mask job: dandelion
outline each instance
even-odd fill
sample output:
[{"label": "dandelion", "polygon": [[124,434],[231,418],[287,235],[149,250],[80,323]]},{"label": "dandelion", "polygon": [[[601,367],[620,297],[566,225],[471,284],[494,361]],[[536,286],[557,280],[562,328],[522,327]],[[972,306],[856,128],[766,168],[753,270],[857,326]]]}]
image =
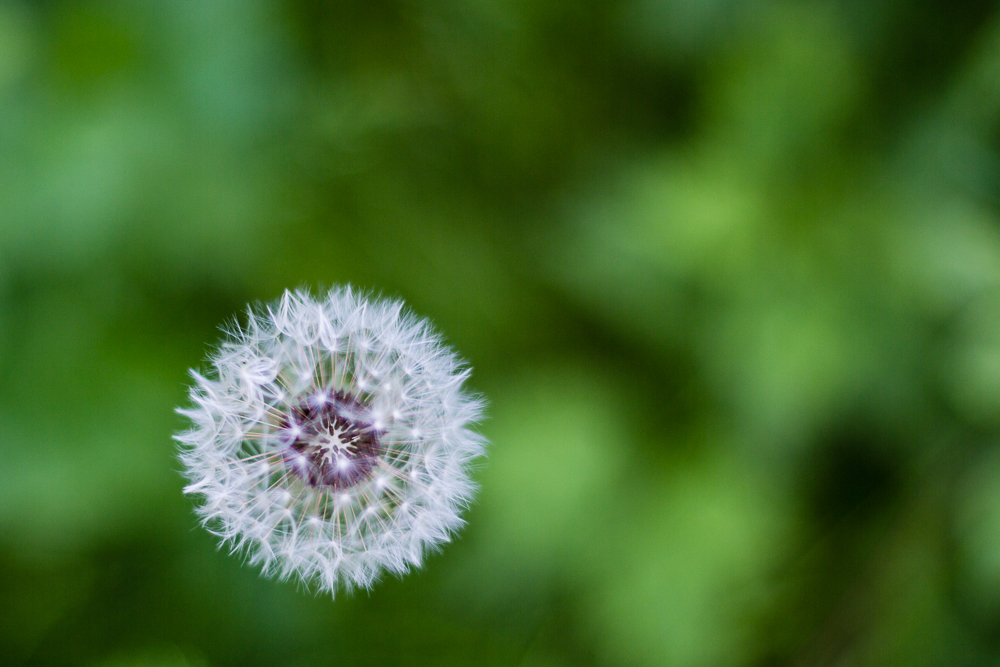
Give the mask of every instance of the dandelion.
[{"label": "dandelion", "polygon": [[192,372],[191,407],[177,410],[192,421],[192,427],[177,436],[188,483],[184,491],[202,499],[197,510],[204,525],[228,546],[273,577],[297,579],[333,594],[338,588],[370,587],[383,571],[399,574],[420,566],[427,550],[439,547],[464,523],[460,515],[476,489],[468,474],[471,461],[484,454],[485,440],[469,428],[481,417],[482,402],[461,387],[470,373],[427,322],[408,313],[399,302],[367,298],[349,288],[338,288],[319,300],[304,291],[288,292],[270,306],[250,308],[245,326],[234,325],[211,359],[210,373]]}]

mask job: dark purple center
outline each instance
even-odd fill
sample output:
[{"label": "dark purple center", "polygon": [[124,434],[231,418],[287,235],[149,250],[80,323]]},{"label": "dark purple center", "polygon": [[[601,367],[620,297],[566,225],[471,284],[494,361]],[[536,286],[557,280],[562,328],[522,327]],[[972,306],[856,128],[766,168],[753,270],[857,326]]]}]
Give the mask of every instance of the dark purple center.
[{"label": "dark purple center", "polygon": [[314,487],[327,486],[337,489],[349,488],[370,476],[382,452],[378,431],[372,426],[369,411],[358,399],[346,393],[333,391],[315,396],[293,408],[280,424],[283,440],[282,456],[287,467],[308,484]]}]

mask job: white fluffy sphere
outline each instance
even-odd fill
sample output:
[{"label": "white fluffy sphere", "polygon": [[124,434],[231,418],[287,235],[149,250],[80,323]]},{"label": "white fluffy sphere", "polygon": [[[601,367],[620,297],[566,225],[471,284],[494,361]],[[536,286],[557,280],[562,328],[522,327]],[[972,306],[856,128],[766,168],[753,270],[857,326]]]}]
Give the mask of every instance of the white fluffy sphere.
[{"label": "white fluffy sphere", "polygon": [[426,551],[446,541],[462,524],[461,513],[476,489],[468,474],[471,461],[484,454],[486,441],[469,427],[481,417],[482,401],[461,388],[469,371],[425,321],[406,312],[400,302],[371,299],[348,288],[337,288],[318,299],[303,291],[287,292],[276,303],[250,311],[246,325],[233,327],[210,360],[213,369],[205,375],[192,370],[191,407],[178,411],[192,421],[192,428],[178,435],[188,492],[202,498],[198,511],[206,527],[268,574],[297,579],[332,593],[339,588],[369,587],[383,571],[400,574],[420,564]]}]

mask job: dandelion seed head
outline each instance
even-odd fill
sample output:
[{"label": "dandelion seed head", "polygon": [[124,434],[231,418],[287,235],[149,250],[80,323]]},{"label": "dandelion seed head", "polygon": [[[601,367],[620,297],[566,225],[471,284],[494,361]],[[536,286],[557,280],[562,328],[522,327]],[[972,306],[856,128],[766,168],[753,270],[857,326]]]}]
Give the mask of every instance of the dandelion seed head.
[{"label": "dandelion seed head", "polygon": [[399,575],[421,564],[427,551],[441,546],[463,523],[460,511],[471,502],[475,487],[467,472],[472,461],[484,454],[485,440],[471,428],[480,419],[483,401],[460,388],[469,372],[426,322],[406,312],[399,302],[371,299],[348,288],[338,288],[318,299],[304,291],[286,292],[279,301],[249,310],[245,325],[229,327],[227,336],[210,359],[210,373],[192,372],[191,405],[177,411],[191,421],[190,429],[176,436],[188,483],[184,491],[201,499],[197,511],[206,527],[270,576],[298,579],[325,591],[370,587],[383,571]]}]

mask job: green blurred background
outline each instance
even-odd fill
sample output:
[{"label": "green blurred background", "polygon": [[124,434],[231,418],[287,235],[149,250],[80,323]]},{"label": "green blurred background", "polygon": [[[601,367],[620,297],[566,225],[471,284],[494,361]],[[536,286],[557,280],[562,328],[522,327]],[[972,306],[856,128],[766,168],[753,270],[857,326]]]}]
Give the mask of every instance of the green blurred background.
[{"label": "green blurred background", "polygon": [[[543,0],[139,0],[0,2],[0,662],[4,665],[450,665],[609,666],[1000,665],[1000,13],[994,1]],[[266,579],[215,547],[184,496],[171,435],[184,425],[173,409],[186,401],[187,368],[201,365],[222,324],[250,301],[274,299],[287,287],[349,283],[400,298],[434,321],[475,370],[471,385],[489,398],[491,455],[475,473],[483,488],[464,532],[421,571],[336,600]]]}]

